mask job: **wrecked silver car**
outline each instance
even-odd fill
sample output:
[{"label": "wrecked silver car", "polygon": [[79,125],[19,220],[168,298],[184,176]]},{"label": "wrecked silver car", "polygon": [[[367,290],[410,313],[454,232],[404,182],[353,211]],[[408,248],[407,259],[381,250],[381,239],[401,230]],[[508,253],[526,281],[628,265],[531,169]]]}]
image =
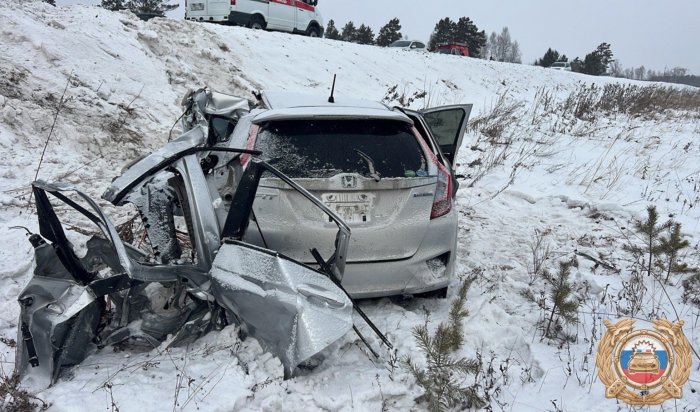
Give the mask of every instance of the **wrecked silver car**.
[{"label": "wrecked silver car", "polygon": [[[142,228],[132,242],[124,241],[124,230],[118,230],[94,200],[71,185],[38,181],[33,184],[40,232],[29,237],[35,250],[36,268],[33,276],[18,298],[21,308],[16,369],[23,380],[33,380],[33,386],[48,386],[56,382],[63,369],[75,365],[99,347],[134,341],[150,347],[186,344],[206,333],[233,323],[240,325],[242,333],[257,338],[264,348],[280,358],[288,378],[297,366],[353,329],[365,341],[353,324],[353,307],[388,346],[388,341],[357,307],[341,285],[350,233],[344,221],[314,196],[266,162],[255,157],[261,153],[226,146],[239,113],[248,112],[247,101],[205,91],[187,96],[185,102],[191,105],[185,120],[188,132],[128,167],[111,185],[102,197],[116,206],[131,205],[138,213]],[[315,206],[319,212],[308,219],[320,219],[337,228],[332,254],[324,259],[315,247],[312,251],[319,269],[314,269],[277,252],[244,242],[249,223],[255,220],[254,205],[262,175],[274,176]],[[63,214],[67,207],[100,229],[87,243],[82,258],[68,239],[57,210],[57,201]],[[234,170],[231,165],[240,156],[248,157],[246,170]],[[235,188],[230,173],[238,173]]]}]

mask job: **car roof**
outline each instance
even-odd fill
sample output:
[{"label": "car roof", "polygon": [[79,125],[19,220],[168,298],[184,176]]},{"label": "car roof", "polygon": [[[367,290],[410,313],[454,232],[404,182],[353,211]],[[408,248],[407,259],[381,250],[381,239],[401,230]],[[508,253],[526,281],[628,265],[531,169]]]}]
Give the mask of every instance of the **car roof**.
[{"label": "car roof", "polygon": [[394,120],[410,124],[414,122],[403,113],[378,102],[358,99],[336,94],[333,103],[328,102],[328,96],[317,95],[280,91],[264,91],[261,98],[269,110],[264,111],[253,118],[252,123],[257,124],[269,121],[302,119],[309,118],[342,119],[375,119]]}]

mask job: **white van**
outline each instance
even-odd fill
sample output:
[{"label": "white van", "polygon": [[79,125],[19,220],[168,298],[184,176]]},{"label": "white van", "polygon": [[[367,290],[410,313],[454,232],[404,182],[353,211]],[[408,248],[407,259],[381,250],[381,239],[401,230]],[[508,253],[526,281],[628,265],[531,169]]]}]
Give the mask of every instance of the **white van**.
[{"label": "white van", "polygon": [[185,0],[185,19],[190,20],[226,23],[240,25],[257,29],[275,30],[308,35],[312,37],[320,37],[323,33],[323,20],[317,8],[318,0]]}]

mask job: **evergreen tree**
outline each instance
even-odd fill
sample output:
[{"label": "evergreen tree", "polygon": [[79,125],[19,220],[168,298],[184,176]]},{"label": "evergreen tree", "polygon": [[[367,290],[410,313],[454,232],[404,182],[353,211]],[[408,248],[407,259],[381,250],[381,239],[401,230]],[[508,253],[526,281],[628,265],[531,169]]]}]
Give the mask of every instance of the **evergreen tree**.
[{"label": "evergreen tree", "polygon": [[464,306],[466,302],[466,294],[473,279],[469,279],[463,283],[458,295],[452,304],[448,320],[439,324],[433,334],[429,332],[427,324],[418,326],[413,329],[413,334],[420,353],[425,359],[425,366],[421,367],[410,355],[405,357],[402,362],[414,376],[418,385],[423,388],[424,392],[417,400],[425,405],[429,411],[441,411],[459,408],[463,410],[467,408],[481,408],[487,405],[477,392],[477,385],[465,386],[465,382],[469,374],[478,374],[481,370],[482,363],[477,359],[462,357],[460,351],[464,343],[464,333],[462,324],[468,313]]},{"label": "evergreen tree", "polygon": [[341,40],[348,42],[355,42],[357,38],[357,29],[352,21],[350,21],[342,28]]},{"label": "evergreen tree", "polygon": [[583,62],[583,72],[587,74],[599,76],[606,73],[608,66],[613,59],[613,54],[608,43],[601,43],[596,50],[586,55]]},{"label": "evergreen tree", "polygon": [[387,46],[396,41],[401,39],[402,35],[400,31],[402,27],[398,18],[393,18],[384,26],[380,29],[376,40],[376,44],[380,46]]},{"label": "evergreen tree", "polygon": [[55,0],[43,0],[44,2],[49,4],[53,6],[56,6]]},{"label": "evergreen tree", "polygon": [[101,7],[111,11],[115,11],[124,10],[128,8],[126,2],[127,4],[127,0],[102,0],[100,5]]},{"label": "evergreen tree", "polygon": [[341,36],[340,33],[336,27],[333,18],[328,21],[327,27],[324,33],[325,38],[326,38],[334,40],[341,40]]},{"label": "evergreen tree", "polygon": [[572,267],[576,266],[576,260],[560,262],[558,273],[554,275],[546,270],[542,272],[542,276],[546,283],[550,285],[549,296],[549,304],[552,306],[548,309],[549,313],[548,319],[543,331],[543,336],[550,338],[554,338],[559,335],[557,326],[561,326],[562,321],[565,323],[575,323],[578,319],[578,309],[579,303],[572,295],[574,286],[569,279]]},{"label": "evergreen tree", "polygon": [[484,30],[479,31],[477,26],[467,17],[461,17],[453,26],[452,35],[453,33],[453,41],[467,43],[469,50],[470,57],[481,57],[481,49],[485,46],[487,38]]},{"label": "evergreen tree", "polygon": [[647,211],[647,219],[644,221],[639,220],[634,223],[634,227],[638,237],[641,241],[641,245],[625,245],[624,249],[630,252],[634,255],[644,259],[645,269],[647,276],[653,276],[654,273],[653,268],[659,266],[658,258],[664,251],[660,242],[662,233],[671,228],[672,222],[669,221],[663,224],[659,224],[659,216],[655,206],[648,206]]},{"label": "evergreen tree", "polygon": [[686,263],[679,261],[681,251],[691,245],[687,239],[683,239],[681,233],[681,227],[680,223],[669,221],[669,237],[661,237],[659,246],[662,254],[666,257],[665,266],[665,277],[664,282],[667,284],[672,274],[682,274],[695,273],[698,269],[692,268]]},{"label": "evergreen tree", "polygon": [[552,48],[548,48],[548,49],[544,56],[536,61],[535,64],[536,65],[544,67],[550,67],[554,63],[560,61],[568,61],[560,59],[567,56],[561,56],[557,50],[553,50]]},{"label": "evergreen tree", "polygon": [[127,0],[126,5],[129,10],[135,13],[147,13],[164,14],[165,12],[173,10],[179,7],[179,4],[169,4],[165,3],[165,0]]},{"label": "evergreen tree", "polygon": [[584,64],[579,57],[577,57],[572,61],[571,62],[571,68],[573,72],[583,73],[584,68]]},{"label": "evergreen tree", "polygon": [[374,44],[374,34],[372,29],[364,24],[360,24],[362,25],[357,29],[355,41],[359,44],[364,44],[369,45]]},{"label": "evergreen tree", "polygon": [[454,23],[449,19],[451,18],[447,17],[442,19],[436,24],[433,32],[430,37],[428,48],[430,51],[434,51],[438,44],[452,42],[453,40]]}]

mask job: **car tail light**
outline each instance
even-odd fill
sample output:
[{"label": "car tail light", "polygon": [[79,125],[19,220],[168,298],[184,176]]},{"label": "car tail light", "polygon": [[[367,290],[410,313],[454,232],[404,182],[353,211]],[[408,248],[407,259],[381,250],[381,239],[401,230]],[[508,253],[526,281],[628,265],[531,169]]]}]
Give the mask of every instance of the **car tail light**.
[{"label": "car tail light", "polygon": [[230,4],[231,6],[235,6],[236,4],[236,0],[230,0]]},{"label": "car tail light", "polygon": [[452,183],[451,176],[446,167],[438,162],[438,172],[436,189],[431,212],[431,219],[437,218],[446,214],[451,210],[452,204]]}]

